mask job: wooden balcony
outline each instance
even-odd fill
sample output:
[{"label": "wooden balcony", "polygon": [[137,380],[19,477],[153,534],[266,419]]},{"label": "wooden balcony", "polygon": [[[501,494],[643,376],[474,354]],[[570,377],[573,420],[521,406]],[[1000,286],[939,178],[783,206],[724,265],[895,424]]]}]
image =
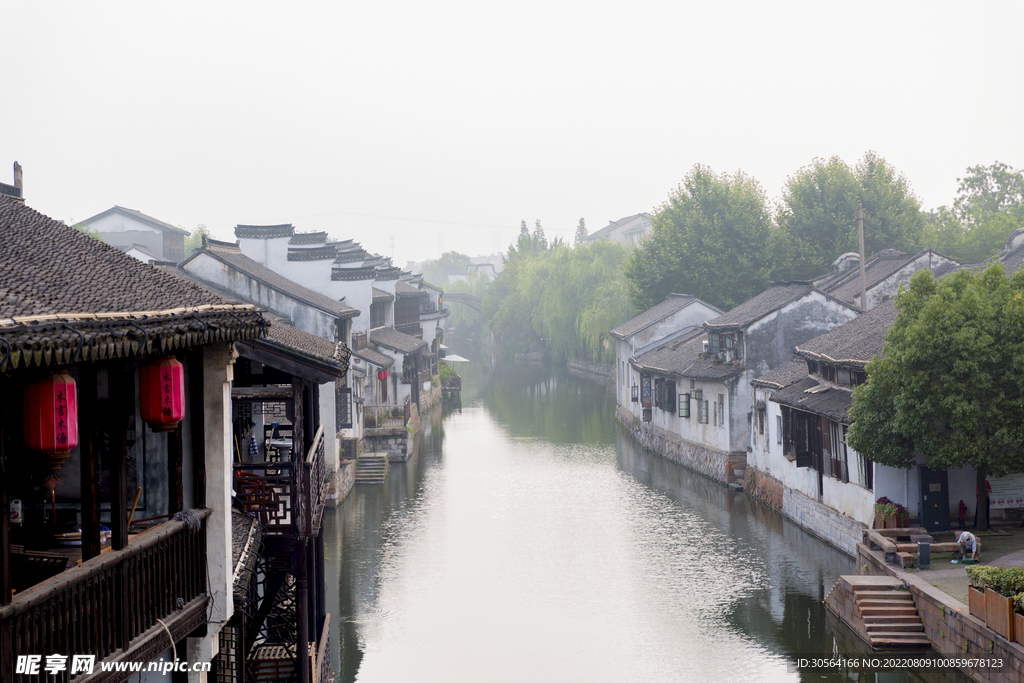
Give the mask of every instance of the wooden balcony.
[{"label": "wooden balcony", "polygon": [[[97,655],[93,675],[75,677],[75,681],[115,682],[129,678],[131,672],[100,672],[99,661],[150,661],[168,648],[168,631],[176,642],[206,622],[208,602],[205,521],[211,511],[200,510],[201,530],[192,532],[184,521],[172,521],[156,526],[132,539],[125,549],[108,551],[14,596],[12,603],[0,608],[0,678],[4,682],[39,678],[13,674],[13,654],[54,654],[69,655]],[[68,671],[46,678],[51,681],[68,681]]]},{"label": "wooden balcony", "polygon": [[319,532],[328,486],[325,456],[324,426],[320,425],[310,447],[304,457],[293,456],[289,461],[235,464],[237,473],[235,486],[237,497],[243,504],[247,513],[254,515],[266,529],[268,535],[285,535],[293,537],[316,536]]}]

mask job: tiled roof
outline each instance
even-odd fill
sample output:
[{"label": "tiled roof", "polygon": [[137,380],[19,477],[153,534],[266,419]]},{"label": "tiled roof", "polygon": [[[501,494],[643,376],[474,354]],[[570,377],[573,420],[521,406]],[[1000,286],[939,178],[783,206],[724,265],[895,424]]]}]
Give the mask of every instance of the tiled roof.
[{"label": "tiled roof", "polygon": [[378,367],[385,368],[391,367],[394,363],[394,359],[371,348],[365,348],[352,352],[352,355]]},{"label": "tiled roof", "polygon": [[613,329],[610,333],[617,338],[623,339],[637,333],[652,324],[685,307],[696,300],[696,296],[684,294],[671,294],[667,299]]},{"label": "tiled roof", "polygon": [[[297,233],[293,235],[289,241],[289,244],[322,244],[326,243],[327,237],[327,232],[311,232],[309,233]],[[333,244],[328,246],[333,246]]]},{"label": "tiled roof", "polygon": [[705,327],[709,329],[739,329],[747,326],[761,318],[810,292],[813,288],[809,282],[789,282],[773,284],[769,289],[739,305],[727,312],[705,323]]},{"label": "tiled roof", "polygon": [[668,375],[675,375],[687,378],[699,379],[720,380],[742,373],[744,369],[742,365],[730,363],[716,363],[710,359],[703,359],[699,357],[703,350],[703,343],[707,338],[707,334],[702,331],[697,334],[662,345],[630,360],[630,364],[640,370],[648,370]]},{"label": "tiled roof", "polygon": [[410,297],[427,296],[430,294],[426,291],[418,288],[411,285],[404,281],[398,281],[396,284],[396,296],[400,298]]},{"label": "tiled roof", "polygon": [[610,222],[607,226],[589,235],[587,239],[589,241],[608,235],[616,228],[637,218],[642,218],[649,219],[650,215],[645,212],[641,212],[641,213],[621,218],[615,221]]},{"label": "tiled roof", "polygon": [[239,238],[253,238],[258,239],[291,236],[294,234],[294,226],[290,224],[280,224],[278,225],[237,225],[235,229],[235,236]]},{"label": "tiled roof", "polygon": [[395,297],[389,293],[382,290],[376,288],[372,288],[372,299],[373,303],[376,303],[393,301]]},{"label": "tiled roof", "polygon": [[140,352],[159,353],[217,341],[239,341],[261,337],[266,323],[252,305],[238,306],[191,284],[162,273],[108,245],[48,217],[7,196],[0,196],[0,229],[5,237],[0,243],[0,341],[0,368],[71,363],[74,359],[92,361],[135,355]]},{"label": "tiled roof", "polygon": [[199,255],[205,253],[238,271],[249,276],[271,288],[309,305],[342,318],[351,318],[359,315],[359,311],[349,306],[301,285],[284,277],[242,254],[239,245],[207,239],[204,248],[185,261],[182,265],[184,267]]},{"label": "tiled roof", "polygon": [[116,206],[80,222],[75,225],[87,225],[96,220],[107,216],[114,213],[122,213],[164,231],[187,235],[189,231],[147,215],[139,211],[114,205]]},{"label": "tiled roof", "polygon": [[352,268],[340,267],[334,267],[332,270],[332,281],[353,281],[371,279],[375,279],[375,268],[371,266],[369,267],[356,267]]},{"label": "tiled roof", "polygon": [[268,329],[267,338],[259,343],[266,343],[275,344],[289,351],[298,352],[322,363],[336,368],[340,378],[346,371],[348,366],[350,353],[346,345],[342,342],[332,342],[316,335],[310,334],[291,326],[286,320],[271,317],[271,324]]},{"label": "tiled roof", "polygon": [[872,357],[882,353],[885,335],[896,316],[897,311],[893,300],[887,300],[861,316],[838,327],[797,347],[795,351],[796,356],[840,366],[862,369]]},{"label": "tiled roof", "polygon": [[427,347],[427,343],[422,340],[400,332],[391,327],[379,327],[370,331],[369,337],[369,341],[374,344],[398,351],[407,354],[412,354],[423,348]]},{"label": "tiled roof", "polygon": [[289,248],[287,255],[287,261],[335,260],[337,254],[334,248],[329,246],[320,246],[309,248]]},{"label": "tiled roof", "polygon": [[815,377],[808,376],[799,382],[773,392],[770,400],[803,411],[821,415],[838,422],[846,422],[849,409],[852,404],[852,391],[845,389],[837,388],[826,383],[819,382]]},{"label": "tiled roof", "polygon": [[807,363],[801,360],[799,361],[792,361],[772,370],[757,378],[751,380],[751,385],[775,389],[780,389],[791,385],[796,382],[800,381],[808,376]]}]

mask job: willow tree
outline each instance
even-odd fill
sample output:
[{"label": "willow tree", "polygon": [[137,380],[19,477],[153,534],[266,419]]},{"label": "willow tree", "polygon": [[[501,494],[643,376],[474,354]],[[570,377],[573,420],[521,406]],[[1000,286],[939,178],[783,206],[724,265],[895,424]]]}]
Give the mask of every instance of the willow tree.
[{"label": "willow tree", "polygon": [[995,262],[980,275],[967,268],[937,281],[929,270],[922,270],[911,279],[910,287],[896,298],[898,313],[888,331],[883,355],[867,364],[868,381],[854,391],[848,445],[882,465],[912,469],[923,456],[925,466],[939,470],[969,466],[976,469],[979,510],[985,503],[985,477],[1024,473],[1024,333],[1024,271],[1007,278],[1001,265]]}]

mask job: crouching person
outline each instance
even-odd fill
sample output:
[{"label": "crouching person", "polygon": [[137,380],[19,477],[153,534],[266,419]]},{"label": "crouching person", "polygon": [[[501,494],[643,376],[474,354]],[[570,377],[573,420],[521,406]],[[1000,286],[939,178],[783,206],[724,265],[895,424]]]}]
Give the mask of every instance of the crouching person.
[{"label": "crouching person", "polygon": [[957,542],[959,546],[959,551],[962,558],[969,558],[973,560],[977,560],[978,546],[979,545],[975,535],[967,531],[963,531],[960,535]]}]

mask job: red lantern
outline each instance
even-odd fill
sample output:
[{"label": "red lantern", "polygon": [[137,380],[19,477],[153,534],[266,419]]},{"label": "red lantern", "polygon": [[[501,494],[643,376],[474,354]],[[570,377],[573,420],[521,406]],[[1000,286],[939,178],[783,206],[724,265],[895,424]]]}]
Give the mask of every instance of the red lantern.
[{"label": "red lantern", "polygon": [[388,379],[389,374],[387,370],[383,370],[378,372],[377,376],[379,380],[384,380]]},{"label": "red lantern", "polygon": [[155,432],[170,432],[180,423],[184,416],[184,366],[172,356],[140,368],[139,374],[140,382],[140,400],[142,417]]},{"label": "red lantern", "polygon": [[60,373],[28,386],[25,390],[24,417],[24,442],[30,449],[42,452],[50,457],[51,468],[55,470],[59,468],[66,457],[78,445],[77,389],[74,379],[66,373]]}]

